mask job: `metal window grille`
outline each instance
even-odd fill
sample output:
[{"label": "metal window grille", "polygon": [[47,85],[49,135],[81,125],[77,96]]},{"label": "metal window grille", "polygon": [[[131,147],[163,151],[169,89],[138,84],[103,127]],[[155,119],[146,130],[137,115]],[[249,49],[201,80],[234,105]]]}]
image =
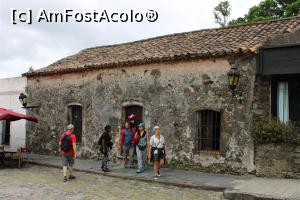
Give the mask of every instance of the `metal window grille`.
[{"label": "metal window grille", "polygon": [[76,137],[77,142],[80,143],[82,140],[82,106],[76,105],[71,105],[70,107],[69,105],[68,116],[68,123],[74,125],[74,130]]},{"label": "metal window grille", "polygon": [[220,150],[220,112],[215,111],[211,110],[203,110],[198,112],[198,150],[203,151],[207,151],[211,152]]}]

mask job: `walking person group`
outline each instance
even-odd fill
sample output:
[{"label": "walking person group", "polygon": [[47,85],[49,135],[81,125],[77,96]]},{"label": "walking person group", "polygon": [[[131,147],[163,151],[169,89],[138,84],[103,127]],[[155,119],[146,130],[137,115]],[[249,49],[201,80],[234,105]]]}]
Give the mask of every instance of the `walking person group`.
[{"label": "walking person group", "polygon": [[[141,173],[146,170],[147,154],[150,153],[150,160],[153,164],[154,172],[154,179],[158,179],[160,176],[160,168],[165,164],[166,154],[166,148],[164,136],[160,134],[160,130],[159,126],[155,126],[153,132],[155,133],[150,137],[148,132],[146,132],[144,123],[139,123],[136,128],[133,121],[126,121],[120,135],[121,145],[123,153],[124,163],[124,168],[134,168],[134,155],[136,154],[138,164],[136,173]],[[61,135],[59,142],[60,150],[62,157],[62,159],[64,182],[76,178],[72,173],[73,169],[74,161],[77,155],[76,138],[74,131],[74,127],[71,123],[67,128],[67,131]],[[110,172],[110,169],[108,167],[109,156],[109,152],[112,148],[113,144],[112,142],[111,127],[112,126],[108,125],[104,128],[104,133],[100,137],[98,141],[99,149],[102,157],[101,168],[103,172]]]},{"label": "walking person group", "polygon": [[133,168],[133,158],[136,152],[137,162],[138,162],[137,173],[141,173],[145,171],[146,167],[147,157],[148,151],[150,154],[150,160],[153,164],[154,170],[154,178],[157,179],[160,177],[160,173],[159,169],[165,164],[166,156],[166,150],[165,141],[164,137],[160,133],[160,127],[156,125],[153,129],[153,136],[150,137],[149,133],[145,129],[145,124],[143,123],[138,124],[136,129],[133,121],[126,121],[120,135],[121,141],[121,146],[123,151],[124,165],[125,168]]}]

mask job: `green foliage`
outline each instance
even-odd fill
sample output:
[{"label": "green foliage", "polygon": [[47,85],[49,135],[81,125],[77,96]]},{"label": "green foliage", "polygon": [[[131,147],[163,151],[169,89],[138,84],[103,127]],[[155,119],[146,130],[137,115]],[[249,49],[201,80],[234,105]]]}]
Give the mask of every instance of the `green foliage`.
[{"label": "green foliage", "polygon": [[260,144],[273,143],[298,143],[299,141],[299,134],[297,134],[294,124],[290,122],[286,123],[286,124],[281,122],[277,120],[271,120],[267,121],[262,121],[254,124],[251,129],[251,134],[255,142]]},{"label": "green foliage", "polygon": [[183,157],[185,158],[179,160],[175,160],[173,157],[167,164],[166,167],[170,168],[179,169],[189,169],[190,167],[190,162],[187,158]]},{"label": "green foliage", "polygon": [[231,7],[228,1],[221,1],[214,9],[214,14],[215,22],[219,24],[219,25],[223,27],[227,25],[228,19],[230,15],[231,11]]},{"label": "green foliage", "polygon": [[91,152],[87,151],[82,151],[80,155],[80,159],[87,160],[92,158],[92,156]]},{"label": "green foliage", "polygon": [[244,17],[240,17],[229,22],[229,25],[248,23],[262,21],[287,17],[295,16],[300,14],[300,0],[263,0],[259,5],[251,7],[248,12]]},{"label": "green foliage", "polygon": [[290,16],[299,15],[300,13],[300,0],[296,0],[298,1],[295,1],[287,5],[286,10],[286,16]]}]

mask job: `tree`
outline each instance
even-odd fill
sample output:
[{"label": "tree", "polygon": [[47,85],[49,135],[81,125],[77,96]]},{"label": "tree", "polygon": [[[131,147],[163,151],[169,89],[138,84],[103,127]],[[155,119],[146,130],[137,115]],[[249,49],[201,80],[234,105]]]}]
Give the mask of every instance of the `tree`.
[{"label": "tree", "polygon": [[285,15],[287,16],[291,16],[300,15],[300,0],[296,0],[298,1],[295,1],[287,5],[286,10],[286,11]]},{"label": "tree", "polygon": [[237,24],[249,23],[253,22],[269,20],[273,19],[277,19],[285,17],[289,17],[299,15],[300,5],[300,0],[264,0],[256,6],[251,7],[248,12],[244,17],[240,17],[229,22],[230,25]]},{"label": "tree", "polygon": [[231,7],[228,1],[221,1],[214,9],[214,14],[215,22],[219,24],[222,27],[226,26],[228,22],[228,19],[230,15],[231,11]]}]

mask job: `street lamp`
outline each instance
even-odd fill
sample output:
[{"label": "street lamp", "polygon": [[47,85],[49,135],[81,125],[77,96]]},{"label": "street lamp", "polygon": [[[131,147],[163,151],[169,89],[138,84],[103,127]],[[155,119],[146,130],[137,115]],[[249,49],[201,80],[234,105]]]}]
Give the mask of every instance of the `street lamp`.
[{"label": "street lamp", "polygon": [[23,93],[22,92],[19,96],[19,100],[21,103],[23,107],[23,108],[28,109],[33,108],[37,108],[41,106],[36,105],[28,106],[27,103],[27,95]]},{"label": "street lamp", "polygon": [[23,107],[26,108],[27,106],[27,95],[26,95],[23,93],[22,92],[19,96],[19,99]]},{"label": "street lamp", "polygon": [[239,79],[240,75],[236,67],[231,67],[231,69],[229,70],[227,74],[228,78],[228,83],[229,89],[233,92],[236,88],[239,82]]}]

